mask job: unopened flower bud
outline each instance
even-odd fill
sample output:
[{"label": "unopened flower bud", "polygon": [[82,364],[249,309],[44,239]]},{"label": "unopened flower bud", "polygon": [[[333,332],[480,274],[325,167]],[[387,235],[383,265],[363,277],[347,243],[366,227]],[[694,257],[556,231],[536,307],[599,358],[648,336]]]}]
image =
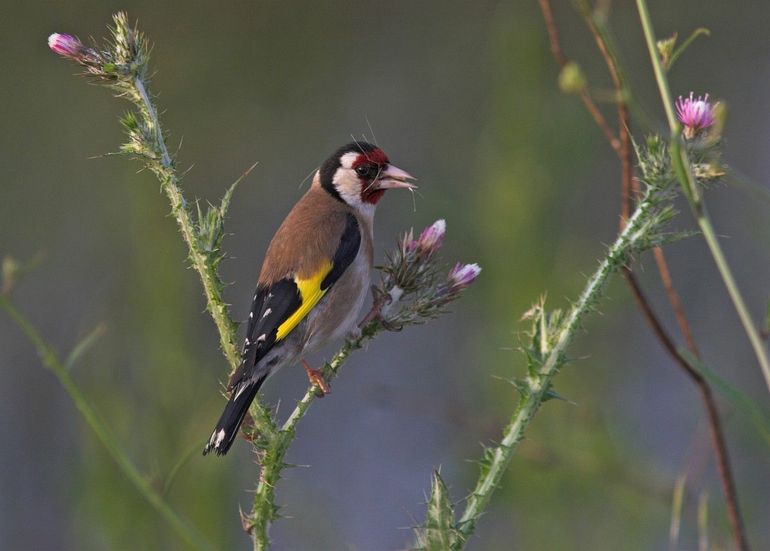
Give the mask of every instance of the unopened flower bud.
[{"label": "unopened flower bud", "polygon": [[477,263],[469,264],[464,264],[457,263],[450,271],[448,277],[450,283],[454,288],[461,289],[467,287],[472,284],[481,272],[481,268]]},{"label": "unopened flower bud", "polygon": [[657,48],[660,55],[661,61],[664,67],[668,68],[674,53],[676,44],[678,37],[678,33],[675,32],[672,36],[666,39],[657,40]]},{"label": "unopened flower bud", "polygon": [[441,247],[446,229],[446,225],[445,220],[441,219],[435,222],[430,226],[424,229],[415,243],[415,248],[425,252],[429,254]]},{"label": "unopened flower bud", "polygon": [[559,75],[558,80],[559,86],[562,92],[569,94],[579,94],[586,88],[587,82],[585,76],[577,63],[573,62],[568,62],[562,69]]},{"label": "unopened flower bud", "polygon": [[49,48],[55,53],[64,57],[75,59],[77,59],[81,57],[85,49],[84,45],[75,37],[68,34],[58,33],[54,33],[49,36],[48,41]]}]

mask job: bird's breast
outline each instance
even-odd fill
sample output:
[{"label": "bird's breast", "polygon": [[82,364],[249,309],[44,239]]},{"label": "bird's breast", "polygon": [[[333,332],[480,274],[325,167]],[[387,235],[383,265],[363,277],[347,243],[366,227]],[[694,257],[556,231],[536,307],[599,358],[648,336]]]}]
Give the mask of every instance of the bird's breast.
[{"label": "bird's breast", "polygon": [[334,341],[344,338],[356,325],[359,320],[361,309],[367,297],[370,286],[372,266],[371,239],[362,239],[359,251],[355,259],[340,278],[313,310],[309,316],[307,327],[307,341],[306,350],[311,351]]}]

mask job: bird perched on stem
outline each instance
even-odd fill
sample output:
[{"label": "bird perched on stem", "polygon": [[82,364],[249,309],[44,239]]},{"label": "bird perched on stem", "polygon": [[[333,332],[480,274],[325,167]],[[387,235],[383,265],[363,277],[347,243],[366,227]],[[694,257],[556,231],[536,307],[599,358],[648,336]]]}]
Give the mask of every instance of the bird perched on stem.
[{"label": "bird perched on stem", "polygon": [[373,218],[377,203],[388,189],[414,189],[412,175],[392,165],[379,147],[363,142],[356,142],[340,147],[315,173],[311,187],[292,209],[275,234],[267,250],[249,315],[241,363],[229,381],[230,399],[203,452],[223,455],[229,450],[249,407],[266,378],[284,365],[301,361],[311,382],[326,394],[329,390],[319,370],[312,369],[304,358],[313,351],[344,336],[355,328],[358,315],[369,289],[373,257]]}]

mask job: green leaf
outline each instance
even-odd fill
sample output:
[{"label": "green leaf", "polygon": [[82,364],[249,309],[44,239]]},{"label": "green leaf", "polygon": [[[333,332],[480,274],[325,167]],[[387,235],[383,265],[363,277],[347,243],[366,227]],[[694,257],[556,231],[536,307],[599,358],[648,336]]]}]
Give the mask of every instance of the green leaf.
[{"label": "green leaf", "polygon": [[659,39],[656,44],[663,66],[668,67],[671,61],[671,58],[673,54],[678,37],[678,33],[675,32],[672,36],[666,39]]},{"label": "green leaf", "polygon": [[63,365],[67,371],[71,371],[72,368],[77,362],[106,332],[106,324],[100,323],[85,337],[77,343],[66,359]]},{"label": "green leaf", "polygon": [[516,378],[510,379],[504,379],[514,387],[524,400],[530,393],[530,385],[526,379]]},{"label": "green leaf", "polygon": [[679,540],[679,536],[681,524],[684,496],[687,478],[686,473],[677,477],[673,490],[671,516],[669,534],[669,549],[677,549]]},{"label": "green leaf", "polygon": [[197,210],[197,229],[198,241],[202,251],[209,256],[209,261],[213,267],[224,257],[220,250],[222,240],[224,236],[224,220],[235,190],[239,183],[259,164],[255,163],[240,176],[226,191],[218,207],[210,204],[205,214],[201,211],[199,204],[196,204]]},{"label": "green leaf", "polygon": [[766,305],[766,310],[765,317],[763,323],[763,329],[762,333],[764,338],[768,338],[770,335],[770,298]]},{"label": "green leaf", "polygon": [[770,420],[765,412],[753,401],[744,393],[720,377],[692,355],[689,351],[681,349],[679,352],[687,361],[692,368],[699,373],[733,406],[744,415],[750,419],[755,428],[766,444],[770,448]]},{"label": "green leaf", "polygon": [[549,386],[548,390],[544,393],[543,402],[545,402],[554,399],[566,402],[572,405],[576,405],[576,403],[562,395],[556,391],[550,386]]},{"label": "green leaf", "polygon": [[423,526],[417,529],[418,550],[423,551],[447,551],[456,543],[458,536],[455,527],[455,515],[448,491],[438,471],[434,471],[432,478],[432,485],[431,494],[427,504],[426,522]]},{"label": "green leaf", "polygon": [[177,475],[184,465],[188,463],[190,459],[197,456],[200,452],[200,442],[195,442],[179,459],[166,476],[160,493],[163,496],[167,496]]},{"label": "green leaf", "polygon": [[668,63],[664,63],[666,70],[670,70],[674,63],[684,52],[691,43],[700,36],[710,36],[711,34],[709,29],[701,27],[692,32],[690,36],[671,54]]}]

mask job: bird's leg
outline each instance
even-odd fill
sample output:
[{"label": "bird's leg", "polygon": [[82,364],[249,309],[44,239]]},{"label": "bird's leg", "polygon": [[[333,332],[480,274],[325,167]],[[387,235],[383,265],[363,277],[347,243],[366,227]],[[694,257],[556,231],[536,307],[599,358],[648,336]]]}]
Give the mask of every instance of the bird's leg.
[{"label": "bird's leg", "polygon": [[320,391],[321,397],[331,393],[331,389],[325,381],[323,377],[321,369],[313,369],[305,359],[303,358],[301,362],[311,384],[316,386]]},{"label": "bird's leg", "polygon": [[371,309],[362,320],[357,327],[362,328],[370,322],[376,320],[381,322],[383,318],[381,314],[382,308],[386,304],[390,297],[387,293],[383,293],[376,285],[372,285],[371,290],[373,297],[373,304]]}]

